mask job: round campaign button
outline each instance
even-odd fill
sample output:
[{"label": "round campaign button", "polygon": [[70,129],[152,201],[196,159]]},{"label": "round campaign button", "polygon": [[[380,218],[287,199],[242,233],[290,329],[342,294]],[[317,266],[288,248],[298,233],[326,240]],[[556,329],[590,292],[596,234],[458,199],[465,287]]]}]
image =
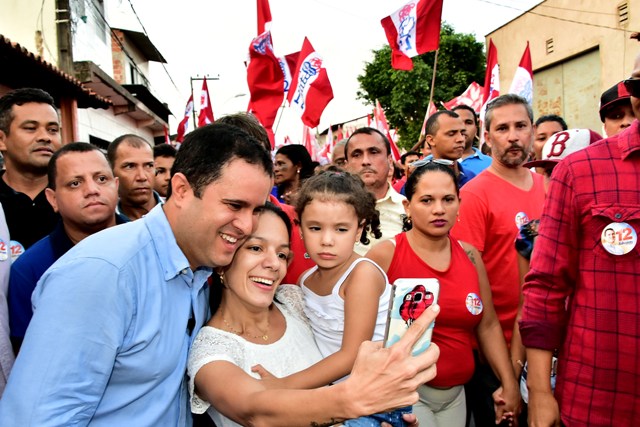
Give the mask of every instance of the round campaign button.
[{"label": "round campaign button", "polygon": [[624,255],[634,249],[637,243],[637,234],[633,227],[627,223],[623,222],[613,222],[606,226],[602,232],[601,237],[601,244],[606,251],[614,255]]},{"label": "round campaign button", "polygon": [[10,249],[6,242],[4,240],[0,239],[0,261],[4,261],[8,259],[9,255],[9,249]]},{"label": "round campaign button", "polygon": [[23,246],[20,242],[11,239],[10,246],[11,259],[13,263],[25,250]]},{"label": "round campaign button", "polygon": [[477,294],[473,293],[469,293],[466,298],[465,303],[467,310],[473,315],[479,315],[483,310],[483,306],[481,298]]},{"label": "round campaign button", "polygon": [[515,223],[519,230],[524,224],[525,224],[529,222],[529,218],[527,214],[524,212],[518,212],[515,217]]}]

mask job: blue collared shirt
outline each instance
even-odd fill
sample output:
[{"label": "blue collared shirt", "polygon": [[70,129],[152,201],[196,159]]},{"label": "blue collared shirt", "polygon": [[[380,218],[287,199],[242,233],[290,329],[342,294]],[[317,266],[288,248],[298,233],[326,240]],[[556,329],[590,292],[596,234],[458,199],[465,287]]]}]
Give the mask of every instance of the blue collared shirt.
[{"label": "blue collared shirt", "polygon": [[187,394],[186,367],[188,350],[198,330],[209,314],[206,280],[212,270],[203,268],[192,271],[186,258],[179,247],[160,204],[140,220],[102,231],[83,240],[63,256],[43,275],[33,294],[34,315],[0,404],[0,425],[40,426],[79,425],[103,426],[134,425],[187,426],[191,421]]},{"label": "blue collared shirt", "polygon": [[474,154],[460,161],[461,164],[468,170],[469,170],[475,174],[473,175],[477,175],[492,164],[492,157],[484,154],[474,147],[472,147]]}]

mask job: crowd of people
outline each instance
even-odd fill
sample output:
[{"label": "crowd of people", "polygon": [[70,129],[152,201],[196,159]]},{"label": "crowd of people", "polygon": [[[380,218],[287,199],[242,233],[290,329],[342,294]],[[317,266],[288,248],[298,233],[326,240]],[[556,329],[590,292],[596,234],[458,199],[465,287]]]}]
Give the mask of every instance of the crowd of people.
[{"label": "crowd of people", "polygon": [[[640,219],[640,56],[630,77],[602,93],[599,111],[606,139],[590,129],[574,129],[555,113],[535,118],[531,107],[521,96],[505,94],[488,103],[481,129],[475,110],[464,105],[432,114],[426,123],[423,146],[405,153],[396,166],[387,137],[375,128],[362,127],[334,147],[331,166],[318,166],[302,145],[287,145],[272,153],[268,134],[251,114],[234,114],[190,132],[178,150],[167,144],[154,146],[139,135],[125,134],[112,141],[105,152],[85,141],[61,145],[59,117],[52,97],[38,88],[16,89],[0,98],[0,147],[5,163],[0,189],[0,425],[218,425],[470,426],[594,426],[631,425],[640,414],[639,314]],[[395,279],[436,278],[440,287],[437,303],[428,306],[400,341],[385,349],[382,344]],[[426,352],[412,355],[413,344],[432,326],[432,344]],[[481,131],[488,156],[477,147]]]}]

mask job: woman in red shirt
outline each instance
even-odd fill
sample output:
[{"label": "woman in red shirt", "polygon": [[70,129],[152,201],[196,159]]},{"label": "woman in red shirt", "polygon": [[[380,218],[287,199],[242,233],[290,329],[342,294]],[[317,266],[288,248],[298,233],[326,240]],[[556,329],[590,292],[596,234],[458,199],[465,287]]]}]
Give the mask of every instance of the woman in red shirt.
[{"label": "woman in red shirt", "polygon": [[415,163],[417,167],[407,181],[405,191],[407,199],[404,203],[407,217],[404,232],[372,248],[367,255],[385,270],[391,283],[399,278],[438,278],[440,285],[439,303],[441,312],[433,331],[432,341],[438,344],[441,354],[437,365],[438,373],[435,379],[419,388],[420,400],[414,407],[414,412],[422,425],[456,427],[465,425],[466,411],[464,384],[470,380],[474,370],[473,348],[476,340],[482,352],[503,385],[494,394],[497,422],[508,419],[510,424],[519,408],[520,395],[504,338],[492,303],[490,287],[480,253],[472,245],[452,239],[449,233],[457,218],[460,202],[456,177],[449,161],[429,159]]}]

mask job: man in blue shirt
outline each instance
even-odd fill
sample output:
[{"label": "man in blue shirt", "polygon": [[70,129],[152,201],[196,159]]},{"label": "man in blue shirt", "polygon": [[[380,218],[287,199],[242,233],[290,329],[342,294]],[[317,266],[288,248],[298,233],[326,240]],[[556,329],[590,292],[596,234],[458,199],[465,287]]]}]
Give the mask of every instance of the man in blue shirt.
[{"label": "man in blue shirt", "polygon": [[211,126],[191,133],[185,142],[176,161],[167,203],[157,206],[141,220],[108,229],[88,237],[72,248],[44,274],[33,294],[34,314],[0,405],[0,425],[105,425],[186,425],[190,422],[185,375],[188,350],[199,328],[209,316],[207,282],[212,267],[229,265],[236,250],[252,231],[255,217],[254,210],[266,201],[271,185],[272,166],[270,157],[241,131],[229,126]]},{"label": "man in blue shirt", "polygon": [[464,168],[473,172],[476,176],[491,164],[492,160],[491,156],[484,154],[479,150],[473,146],[478,130],[478,123],[476,114],[472,107],[465,105],[460,105],[453,108],[452,111],[456,112],[460,117],[462,119],[466,129],[465,142],[465,147],[460,161]]},{"label": "man in blue shirt", "polygon": [[[0,425],[33,426],[89,425],[94,426],[189,426],[191,422],[186,381],[187,354],[198,330],[209,316],[207,279],[213,268],[228,265],[256,224],[256,211],[267,199],[272,183],[273,168],[269,154],[252,137],[234,126],[214,124],[199,128],[187,135],[174,163],[167,201],[139,220],[105,230],[88,237],[72,248],[43,275],[33,295],[34,315],[0,403]],[[267,402],[280,401],[268,413],[256,415],[256,424],[264,424],[277,415],[284,420],[294,408],[305,408],[308,419],[305,424],[327,424],[338,419],[353,418],[413,403],[417,387],[433,378],[438,351],[436,344],[415,358],[410,355],[412,347],[438,313],[435,306],[415,322],[400,342],[387,350],[369,341],[362,344],[350,378],[336,386],[307,390],[282,390],[256,389],[256,398]]]},{"label": "man in blue shirt", "polygon": [[114,212],[118,197],[118,180],[114,176],[106,157],[96,146],[81,142],[75,142],[64,146],[53,155],[48,165],[48,184],[45,194],[54,211],[60,214],[61,220],[50,234],[33,245],[11,265],[11,273],[9,281],[9,314],[11,338],[15,354],[17,354],[32,316],[31,296],[39,279],[50,266],[76,244],[88,236],[104,229],[128,221]]},{"label": "man in blue shirt", "polygon": [[452,161],[455,173],[458,179],[459,188],[461,187],[474,177],[476,174],[464,166],[458,161],[461,157],[465,147],[465,141],[466,129],[462,120],[458,114],[454,112],[446,110],[442,110],[435,113],[429,117],[425,126],[426,138],[426,143],[430,146],[433,159],[442,159]]}]

